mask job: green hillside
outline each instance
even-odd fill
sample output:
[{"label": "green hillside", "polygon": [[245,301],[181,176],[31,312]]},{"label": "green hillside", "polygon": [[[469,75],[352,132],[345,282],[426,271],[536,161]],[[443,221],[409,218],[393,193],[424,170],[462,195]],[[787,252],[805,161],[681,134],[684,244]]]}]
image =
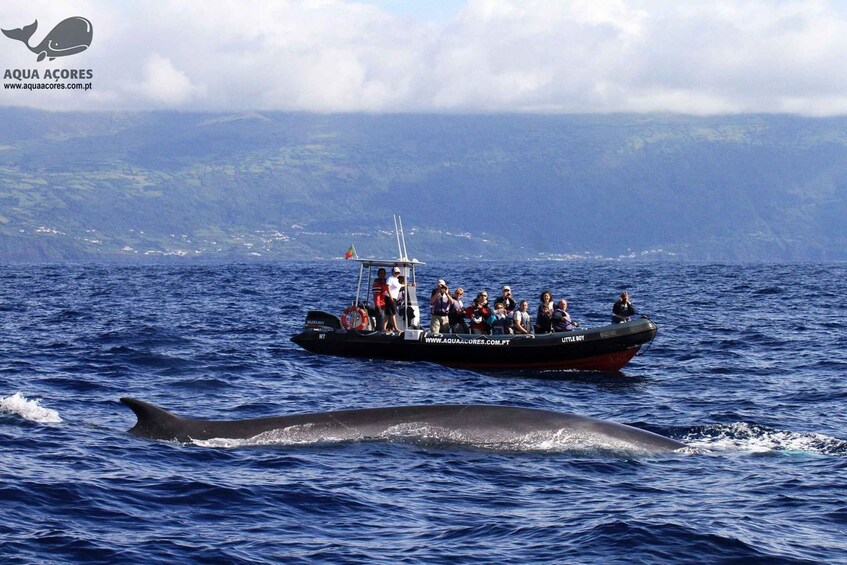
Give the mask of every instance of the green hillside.
[{"label": "green hillside", "polygon": [[430,259],[595,256],[701,260],[847,260],[847,118],[815,119],[775,116],[700,117],[676,116],[496,116],[253,114],[236,116],[186,113],[80,114],[7,109],[0,112],[0,260],[195,258],[209,260],[339,257],[352,241],[363,256],[391,252],[391,213],[402,213],[414,254]]}]

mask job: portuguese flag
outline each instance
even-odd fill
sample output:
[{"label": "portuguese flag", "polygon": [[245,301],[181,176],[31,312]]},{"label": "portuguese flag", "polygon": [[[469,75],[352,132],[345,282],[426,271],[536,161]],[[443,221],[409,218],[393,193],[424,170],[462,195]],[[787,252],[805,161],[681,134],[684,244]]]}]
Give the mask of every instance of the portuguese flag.
[{"label": "portuguese flag", "polygon": [[349,248],[345,253],[344,258],[345,256],[345,260],[348,260],[355,256],[356,254],[353,244]]}]

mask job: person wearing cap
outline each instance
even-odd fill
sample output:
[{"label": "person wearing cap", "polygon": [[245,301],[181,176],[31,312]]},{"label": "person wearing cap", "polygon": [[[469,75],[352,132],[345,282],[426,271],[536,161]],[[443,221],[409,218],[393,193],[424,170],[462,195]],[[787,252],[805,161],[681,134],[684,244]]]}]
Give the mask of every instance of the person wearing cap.
[{"label": "person wearing cap", "polygon": [[386,284],[388,289],[385,298],[385,305],[386,331],[399,331],[396,318],[397,310],[397,302],[399,290],[402,285],[399,281],[398,276],[401,273],[399,267],[394,266],[392,270],[392,275],[386,279]]},{"label": "person wearing cap", "polygon": [[389,287],[389,293],[392,299],[396,302],[399,298],[398,294],[400,289],[402,285],[399,280],[399,277],[401,273],[401,269],[397,266],[393,266],[392,273],[387,279],[387,283]]},{"label": "person wearing cap", "polygon": [[504,285],[502,288],[501,296],[495,300],[495,304],[499,302],[502,302],[506,310],[507,314],[511,315],[514,310],[516,306],[516,302],[512,296],[511,289],[509,285]]},{"label": "person wearing cap", "polygon": [[439,279],[437,285],[433,290],[431,296],[431,322],[430,331],[434,334],[440,334],[442,329],[449,330],[449,316],[450,308],[454,300],[450,294],[446,283],[443,279]]}]

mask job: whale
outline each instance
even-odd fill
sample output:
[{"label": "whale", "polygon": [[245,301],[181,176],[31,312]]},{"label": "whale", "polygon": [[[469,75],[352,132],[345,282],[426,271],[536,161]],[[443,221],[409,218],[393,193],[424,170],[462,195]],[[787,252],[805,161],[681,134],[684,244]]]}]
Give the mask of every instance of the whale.
[{"label": "whale", "polygon": [[417,405],[369,408],[235,420],[209,420],[181,417],[155,405],[125,396],[119,400],[136,414],[137,422],[128,432],[133,435],[150,439],[192,443],[214,440],[254,440],[258,443],[277,443],[290,444],[374,440],[424,440],[438,438],[440,442],[508,449],[524,449],[543,448],[551,443],[565,448],[657,452],[669,452],[684,448],[686,444],[664,436],[628,425],[567,413],[540,409],[482,404]]},{"label": "whale", "polygon": [[38,55],[37,63],[47,58],[51,61],[58,57],[73,55],[82,52],[90,46],[93,36],[93,27],[90,21],[83,17],[75,16],[61,21],[51,30],[37,46],[29,46],[29,40],[35,32],[38,26],[38,21],[22,28],[0,31],[9,38],[23,42],[29,50]]}]

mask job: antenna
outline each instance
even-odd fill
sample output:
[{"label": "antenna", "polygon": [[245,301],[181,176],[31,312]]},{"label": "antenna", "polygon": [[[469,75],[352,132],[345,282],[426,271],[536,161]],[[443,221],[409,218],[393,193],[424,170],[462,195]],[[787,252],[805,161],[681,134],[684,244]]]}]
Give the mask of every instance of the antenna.
[{"label": "antenna", "polygon": [[403,232],[402,221],[400,217],[397,214],[393,215],[395,228],[395,234],[397,242],[399,259],[402,260],[408,260],[406,252],[405,236]]},{"label": "antenna", "polygon": [[405,239],[405,234],[403,228],[402,221],[401,217],[398,216],[399,225],[400,227],[400,231],[402,238],[403,254],[402,259],[408,261],[408,257]]},{"label": "antenna", "polygon": [[400,243],[398,223],[396,214],[393,214],[393,218],[395,230],[395,236],[398,248],[398,258],[402,260],[402,249]]}]

